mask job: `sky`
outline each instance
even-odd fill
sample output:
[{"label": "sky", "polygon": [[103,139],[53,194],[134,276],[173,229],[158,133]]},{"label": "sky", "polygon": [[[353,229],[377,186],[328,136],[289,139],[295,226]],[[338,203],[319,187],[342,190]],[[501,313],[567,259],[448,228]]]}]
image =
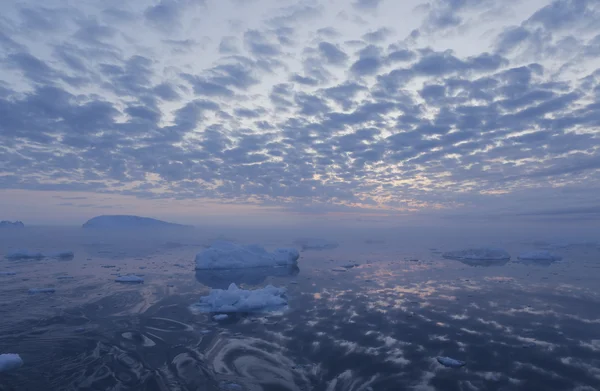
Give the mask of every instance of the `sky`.
[{"label": "sky", "polygon": [[18,219],[35,223],[80,222],[99,214],[139,214],[189,223],[205,219],[265,219],[275,221],[323,219],[406,222],[427,219],[500,219],[509,217],[547,221],[600,221],[600,11],[598,0],[430,0],[299,0],[24,1],[0,1],[0,219]]}]

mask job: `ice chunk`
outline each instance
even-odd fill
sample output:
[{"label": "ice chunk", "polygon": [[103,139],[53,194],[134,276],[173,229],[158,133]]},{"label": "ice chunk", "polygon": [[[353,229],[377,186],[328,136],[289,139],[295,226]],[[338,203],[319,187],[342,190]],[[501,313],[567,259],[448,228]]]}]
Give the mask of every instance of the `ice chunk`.
[{"label": "ice chunk", "polygon": [[458,360],[448,357],[437,357],[437,361],[441,364],[447,367],[455,368],[459,368],[465,366],[466,362]]},{"label": "ice chunk", "polygon": [[301,238],[297,240],[296,239],[295,244],[299,245],[304,250],[321,250],[332,249],[337,247],[340,245],[336,242],[324,239],[316,238]]},{"label": "ice chunk", "polygon": [[341,272],[346,272],[348,269],[344,267],[336,267],[331,269],[332,271]]},{"label": "ice chunk", "polygon": [[213,319],[217,321],[225,320],[229,318],[229,315],[225,314],[218,314],[213,316]]},{"label": "ice chunk", "polygon": [[539,250],[537,251],[530,251],[522,253],[518,257],[519,260],[538,261],[556,261],[561,259],[561,257],[555,255],[545,250]]},{"label": "ice chunk", "polygon": [[34,259],[53,258],[57,258],[66,259],[75,257],[73,251],[64,251],[56,252],[45,254],[40,252],[36,252],[25,249],[19,249],[8,253],[5,257],[9,259],[15,260],[24,259]]},{"label": "ice chunk", "polygon": [[53,293],[55,292],[55,288],[32,288],[28,290],[29,294],[33,294],[48,293]]},{"label": "ice chunk", "polygon": [[23,361],[19,355],[19,354],[8,353],[6,354],[0,354],[0,372],[10,371],[18,368],[23,365]]},{"label": "ice chunk", "polygon": [[129,283],[143,283],[144,279],[141,277],[134,275],[124,275],[122,276],[118,276],[115,280],[116,282]]},{"label": "ice chunk", "polygon": [[246,290],[238,288],[233,282],[227,290],[219,289],[211,289],[210,293],[206,296],[201,297],[199,302],[193,307],[203,312],[266,312],[281,309],[287,307],[286,288],[277,288],[269,284],[265,288],[253,290]]},{"label": "ice chunk", "polygon": [[205,269],[225,269],[248,268],[274,266],[280,266],[296,264],[299,257],[298,251],[293,248],[280,248],[271,253],[267,252],[263,247],[256,245],[240,245],[229,242],[214,242],[211,247],[197,254],[195,258],[196,266],[196,270]]},{"label": "ice chunk", "polygon": [[72,279],[75,277],[71,276],[58,276],[57,279],[64,280]]},{"label": "ice chunk", "polygon": [[1,273],[0,271],[0,276],[12,276],[16,275],[16,272],[8,271],[2,271]]},{"label": "ice chunk", "polygon": [[443,254],[444,258],[460,260],[498,260],[498,261],[510,259],[510,254],[504,250],[499,248],[472,248],[469,249],[447,252]]}]

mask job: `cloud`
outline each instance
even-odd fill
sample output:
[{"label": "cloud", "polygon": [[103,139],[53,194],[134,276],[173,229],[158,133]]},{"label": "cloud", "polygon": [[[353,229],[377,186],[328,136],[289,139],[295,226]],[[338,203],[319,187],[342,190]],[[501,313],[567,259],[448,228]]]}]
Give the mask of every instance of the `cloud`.
[{"label": "cloud", "polygon": [[[246,4],[184,1],[136,3],[119,9],[88,3],[58,9],[53,2],[37,8],[5,6],[0,32],[2,79],[0,83],[0,186],[11,189],[110,192],[150,199],[217,199],[221,202],[275,206],[297,210],[366,210],[392,212],[449,209],[462,205],[483,205],[499,192],[508,200],[542,188],[545,196],[560,188],[583,194],[600,181],[599,117],[600,77],[594,62],[600,50],[600,29],[595,26],[597,4],[589,0],[546,2],[526,15],[495,12],[495,2],[480,0],[425,1],[413,14],[393,2],[357,1],[346,4],[346,20],[336,18],[341,9],[307,0],[288,7],[266,2]],[[400,40],[389,29],[384,7],[391,12],[398,7]],[[231,7],[243,9],[245,20],[232,21],[225,11]],[[550,209],[576,207],[575,202],[550,200]],[[353,22],[352,14],[362,15],[363,25]],[[521,204],[521,212],[534,204]]]},{"label": "cloud", "polygon": [[358,10],[372,10],[377,8],[383,1],[384,0],[357,0],[351,4]]},{"label": "cloud", "polygon": [[338,65],[342,65],[346,63],[348,59],[348,55],[341,50],[335,45],[328,42],[319,42],[318,49],[320,54],[329,64]]}]

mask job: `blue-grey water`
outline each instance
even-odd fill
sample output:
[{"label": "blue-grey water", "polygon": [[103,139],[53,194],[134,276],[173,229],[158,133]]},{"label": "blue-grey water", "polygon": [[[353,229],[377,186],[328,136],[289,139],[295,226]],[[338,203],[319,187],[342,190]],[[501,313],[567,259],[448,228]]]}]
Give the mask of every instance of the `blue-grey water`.
[{"label": "blue-grey water", "polygon": [[[194,270],[194,256],[222,233],[197,230],[185,233],[100,234],[79,229],[46,227],[2,232],[0,239],[0,271],[12,271],[16,275],[0,275],[0,353],[19,353],[25,364],[17,370],[0,373],[0,390],[337,390],[341,391],[418,390],[560,390],[587,391],[600,390],[600,250],[597,244],[514,237],[510,238],[462,236],[460,232],[427,236],[427,230],[379,233],[330,234],[328,238],[339,242],[337,249],[303,251],[297,267],[211,272]],[[193,313],[188,308],[212,288],[225,288],[232,281],[249,290],[269,284],[288,287],[289,310],[281,314],[238,314],[218,323],[209,314]],[[488,244],[502,246],[514,256],[510,261],[476,265],[441,258],[443,251]],[[224,235],[244,243],[256,242],[270,248],[294,245],[294,232],[263,233],[238,231]],[[73,259],[9,260],[3,256],[18,247],[43,252],[73,250]],[[520,251],[546,248],[563,257],[560,261],[543,264],[517,262],[516,256]],[[144,276],[144,284],[121,284],[113,281],[117,275],[129,273]],[[437,356],[448,356],[468,363],[462,368],[446,368],[435,361]],[[30,288],[55,288],[55,293],[28,294]],[[350,262],[360,264],[345,271],[336,271]]]}]

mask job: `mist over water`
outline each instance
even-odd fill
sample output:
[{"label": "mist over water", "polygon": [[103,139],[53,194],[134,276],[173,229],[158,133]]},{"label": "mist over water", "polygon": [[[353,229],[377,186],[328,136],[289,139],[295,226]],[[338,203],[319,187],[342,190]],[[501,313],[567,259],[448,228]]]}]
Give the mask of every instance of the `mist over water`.
[{"label": "mist over water", "polygon": [[[489,226],[381,227],[359,225],[343,227],[231,227],[176,230],[103,231],[69,227],[31,227],[3,232],[0,241],[0,271],[12,271],[15,275],[0,275],[0,352],[20,353],[25,363],[20,369],[1,374],[0,390],[234,390],[377,390],[400,389],[431,390],[593,390],[600,386],[600,347],[597,333],[600,273],[600,246],[578,232],[569,237],[551,229],[523,230]],[[318,238],[339,244],[334,248],[302,251],[297,267],[265,268],[233,270],[194,270],[194,256],[216,240],[261,244],[269,250],[279,247],[298,247],[298,238]],[[259,289],[268,284],[288,288],[288,310],[282,313],[233,313],[226,321],[214,321],[211,313],[196,313],[189,308],[213,288],[225,289],[232,281],[245,289]],[[480,246],[502,247],[512,255],[511,261],[474,262],[444,259],[442,252]],[[4,259],[4,255],[18,248],[47,253],[70,250],[76,255],[71,259]],[[547,249],[563,259],[545,263],[519,261],[516,256],[523,251]],[[438,356],[448,356],[468,363],[461,369],[445,368],[435,361]],[[143,276],[144,284],[118,284],[115,277],[126,274]],[[30,288],[55,288],[55,293],[28,294]]]}]

